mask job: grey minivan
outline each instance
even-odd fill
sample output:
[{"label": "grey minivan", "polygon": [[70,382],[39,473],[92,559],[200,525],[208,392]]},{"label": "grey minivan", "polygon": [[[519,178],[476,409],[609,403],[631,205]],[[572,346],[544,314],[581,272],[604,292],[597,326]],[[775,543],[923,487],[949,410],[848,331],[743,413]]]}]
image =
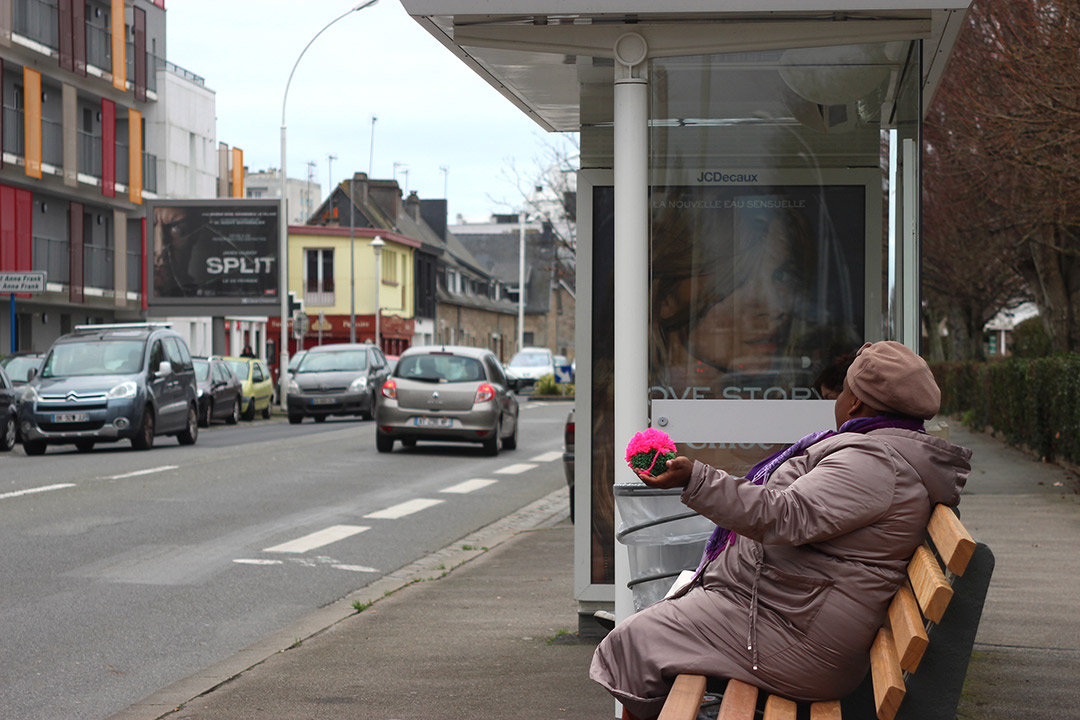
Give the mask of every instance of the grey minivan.
[{"label": "grey minivan", "polygon": [[90,451],[96,443],[128,439],[136,449],[149,449],[158,435],[175,435],[181,445],[195,444],[198,434],[196,380],[191,356],[185,340],[165,323],[133,323],[77,326],[74,331],[55,340],[38,373],[34,374],[26,386],[20,407],[20,430],[26,455],[41,455],[52,444],[73,444],[81,451]]}]

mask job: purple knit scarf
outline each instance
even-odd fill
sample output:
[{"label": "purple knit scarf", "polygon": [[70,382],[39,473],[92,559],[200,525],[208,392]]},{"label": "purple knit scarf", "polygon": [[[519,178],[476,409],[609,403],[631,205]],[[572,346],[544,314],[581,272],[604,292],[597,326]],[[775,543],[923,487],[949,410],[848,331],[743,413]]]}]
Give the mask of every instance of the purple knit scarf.
[{"label": "purple knit scarf", "polygon": [[[806,436],[787,448],[778,452],[755,465],[746,475],[754,485],[764,485],[776,469],[790,458],[801,455],[811,446],[819,441],[844,432],[866,433],[880,428],[898,428],[920,432],[925,432],[923,421],[892,416],[875,416],[854,418],[844,423],[838,431],[819,431]],[[701,562],[697,570],[696,576],[727,547],[734,542],[735,533],[718,525],[708,540]]]}]

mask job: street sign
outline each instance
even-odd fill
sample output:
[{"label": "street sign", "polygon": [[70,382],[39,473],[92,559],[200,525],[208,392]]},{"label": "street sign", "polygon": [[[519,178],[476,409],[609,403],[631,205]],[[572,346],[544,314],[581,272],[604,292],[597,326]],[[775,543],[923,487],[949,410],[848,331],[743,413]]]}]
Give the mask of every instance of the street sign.
[{"label": "street sign", "polygon": [[18,272],[2,271],[0,275],[0,293],[23,293],[46,292],[46,271]]},{"label": "street sign", "polygon": [[568,384],[573,382],[573,374],[571,365],[560,365],[555,367],[555,379],[558,384]]}]

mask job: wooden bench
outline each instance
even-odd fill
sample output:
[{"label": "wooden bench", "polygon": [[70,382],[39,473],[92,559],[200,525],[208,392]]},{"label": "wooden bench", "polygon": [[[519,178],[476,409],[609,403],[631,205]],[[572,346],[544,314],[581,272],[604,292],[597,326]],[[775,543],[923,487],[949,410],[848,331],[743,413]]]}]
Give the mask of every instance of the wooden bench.
[{"label": "wooden bench", "polygon": [[[715,694],[720,705],[718,720],[752,720],[759,711],[764,720],[794,720],[807,717],[814,720],[954,720],[995,559],[987,546],[974,540],[951,508],[940,505],[936,507],[928,524],[928,541],[918,549],[908,567],[908,580],[894,596],[885,622],[871,647],[871,668],[863,682],[850,696],[841,700],[800,704],[776,695],[768,696],[752,685],[730,679],[721,693]],[[678,675],[660,715],[660,720],[694,720],[698,714],[710,680],[700,675]]]}]

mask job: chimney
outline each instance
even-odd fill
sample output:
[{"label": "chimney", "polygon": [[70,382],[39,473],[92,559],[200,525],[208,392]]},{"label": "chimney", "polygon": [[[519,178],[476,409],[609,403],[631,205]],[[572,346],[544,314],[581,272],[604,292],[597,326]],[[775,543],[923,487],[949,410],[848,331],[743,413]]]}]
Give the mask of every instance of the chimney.
[{"label": "chimney", "polygon": [[421,202],[416,192],[417,191],[411,191],[405,202],[405,207],[406,211],[413,220],[417,222],[421,221],[421,214],[420,210]]},{"label": "chimney", "polygon": [[367,173],[361,172],[355,172],[353,176],[352,183],[354,187],[350,190],[354,202],[361,207],[367,205],[369,198],[369,186]]},{"label": "chimney", "polygon": [[376,205],[396,224],[402,208],[401,190],[396,180],[376,180],[368,182],[370,201]]}]

